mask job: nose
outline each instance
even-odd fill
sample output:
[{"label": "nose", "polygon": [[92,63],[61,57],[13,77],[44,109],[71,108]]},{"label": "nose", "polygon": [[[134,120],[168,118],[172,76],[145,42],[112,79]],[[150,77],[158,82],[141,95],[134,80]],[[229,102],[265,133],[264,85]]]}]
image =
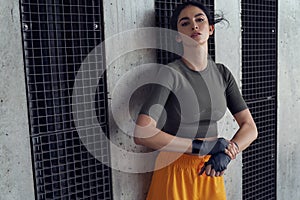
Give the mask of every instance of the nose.
[{"label": "nose", "polygon": [[198,24],[195,22],[193,22],[192,30],[197,30],[198,28]]}]

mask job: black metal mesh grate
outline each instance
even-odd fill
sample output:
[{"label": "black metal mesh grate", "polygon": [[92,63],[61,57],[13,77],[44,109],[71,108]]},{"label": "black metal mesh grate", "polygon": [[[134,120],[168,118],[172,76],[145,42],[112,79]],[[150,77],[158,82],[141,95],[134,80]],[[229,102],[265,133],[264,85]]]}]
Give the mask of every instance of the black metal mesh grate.
[{"label": "black metal mesh grate", "polygon": [[257,124],[259,135],[258,139],[243,153],[243,199],[269,199],[267,200],[276,199],[276,145],[277,135],[276,125],[277,99],[277,4],[277,0],[254,1],[246,0],[242,0],[242,89],[243,95],[250,109]]},{"label": "black metal mesh grate", "polygon": [[[72,90],[76,74],[87,54],[101,42],[103,36],[102,32],[101,1],[72,0],[20,0],[25,66],[26,70],[27,92],[31,133],[31,140],[33,156],[33,164],[35,179],[36,199],[112,199],[111,178],[109,163],[109,145],[100,137],[93,142],[100,147],[97,151],[101,156],[101,160],[95,158],[90,154],[82,143],[76,130],[72,116]],[[106,93],[105,76],[98,83],[95,103],[97,108],[98,118],[103,130],[107,135],[106,100]],[[93,131],[91,127],[80,127],[86,131],[95,135],[100,133]]]},{"label": "black metal mesh grate", "polygon": [[[166,28],[170,29],[170,19],[172,15],[172,11],[176,8],[177,5],[187,1],[189,0],[155,0],[156,23],[156,27]],[[159,63],[166,64],[172,61],[177,58],[178,58],[178,55],[162,50],[157,50],[157,58]],[[198,0],[198,2],[203,3],[210,11],[212,16],[214,16],[214,0]],[[173,36],[169,36],[167,35],[165,36],[161,36],[161,38],[168,38],[164,40],[166,41],[160,41],[160,45],[164,45],[175,46],[177,42],[174,42],[174,40]],[[215,52],[214,35],[211,35],[209,41],[209,53],[212,58],[215,59]],[[179,47],[175,47],[173,48],[177,48]]]}]

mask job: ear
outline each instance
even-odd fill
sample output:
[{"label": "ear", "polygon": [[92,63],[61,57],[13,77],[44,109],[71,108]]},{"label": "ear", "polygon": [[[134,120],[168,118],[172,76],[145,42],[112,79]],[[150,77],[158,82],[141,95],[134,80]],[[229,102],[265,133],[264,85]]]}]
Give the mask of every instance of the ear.
[{"label": "ear", "polygon": [[182,41],[181,35],[179,34],[177,34],[175,40],[177,41],[175,42],[181,43]]},{"label": "ear", "polygon": [[209,35],[212,35],[214,32],[214,28],[215,30],[214,25],[209,25]]}]

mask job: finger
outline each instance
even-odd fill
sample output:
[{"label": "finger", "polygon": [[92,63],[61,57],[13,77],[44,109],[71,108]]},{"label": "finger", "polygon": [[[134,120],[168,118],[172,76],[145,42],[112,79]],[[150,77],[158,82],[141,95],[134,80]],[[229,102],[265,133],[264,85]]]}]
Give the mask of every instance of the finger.
[{"label": "finger", "polygon": [[[238,151],[236,147],[234,146],[236,145],[230,144],[225,151],[226,154],[232,158],[230,159],[235,159],[237,154],[238,154]],[[229,151],[226,151],[227,150]]]},{"label": "finger", "polygon": [[225,149],[225,153],[232,159],[236,158],[235,157],[233,153],[232,155],[232,152],[230,150],[226,149]]},{"label": "finger", "polygon": [[234,149],[230,149],[231,154],[232,156],[232,160],[236,158],[236,154],[237,154]]},{"label": "finger", "polygon": [[238,153],[239,151],[238,147],[234,144],[232,143],[231,142],[230,146],[233,152]]},{"label": "finger", "polygon": [[233,155],[234,159],[235,159],[238,153],[239,153],[237,149],[234,147],[231,151],[231,152]]},{"label": "finger", "polygon": [[201,169],[199,173],[198,174],[199,176],[203,174],[205,172],[206,166],[205,164]]},{"label": "finger", "polygon": [[230,141],[230,142],[235,148],[235,150],[236,148],[239,153],[239,147],[237,143],[233,141]]},{"label": "finger", "polygon": [[216,172],[215,175],[217,177],[219,177],[221,173],[222,172]]},{"label": "finger", "polygon": [[207,165],[205,169],[205,172],[207,176],[210,176],[211,170],[211,165]]},{"label": "finger", "polygon": [[231,141],[230,144],[233,148],[237,155],[238,152],[239,154],[239,147],[238,146],[234,144],[235,143]]},{"label": "finger", "polygon": [[216,175],[216,171],[213,169],[211,169],[210,174],[211,177],[215,177]]},{"label": "finger", "polygon": [[225,172],[225,170],[223,170],[220,174],[220,176],[223,176]]}]

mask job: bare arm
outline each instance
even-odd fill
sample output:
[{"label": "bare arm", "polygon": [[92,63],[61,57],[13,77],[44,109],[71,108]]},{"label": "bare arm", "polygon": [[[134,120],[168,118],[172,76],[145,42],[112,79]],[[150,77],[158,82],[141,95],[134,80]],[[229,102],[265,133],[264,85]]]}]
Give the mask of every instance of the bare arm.
[{"label": "bare arm", "polygon": [[[234,136],[231,141],[233,141],[238,145],[239,149],[233,144],[232,143],[227,147],[227,151],[224,152],[229,155],[231,159],[235,158],[238,153],[244,150],[257,138],[258,134],[257,130],[256,125],[249,110],[250,109],[247,109],[242,111],[235,114],[234,117],[236,120],[240,128],[239,129]],[[215,172],[215,170],[211,168],[210,164],[205,167],[205,171],[207,175],[212,177],[217,176],[221,176],[223,175],[225,171],[219,172]]]},{"label": "bare arm", "polygon": [[231,140],[232,142],[228,145],[226,153],[233,159],[235,158],[238,153],[244,150],[256,139],[258,134],[257,130],[256,125],[248,108],[244,110],[235,114],[234,117],[239,125],[239,129]]},{"label": "bare arm", "polygon": [[164,132],[156,128],[156,121],[147,115],[142,114],[138,116],[138,117],[134,134],[135,137],[134,140],[136,144],[146,146],[153,149],[158,150],[170,151],[177,152],[188,153],[192,153],[192,140],[190,139],[177,137]]},{"label": "bare arm", "polygon": [[257,138],[258,134],[256,125],[248,108],[244,110],[235,114],[234,117],[236,120],[240,128],[239,129],[232,139],[239,147],[239,150],[240,152],[244,150]]}]

